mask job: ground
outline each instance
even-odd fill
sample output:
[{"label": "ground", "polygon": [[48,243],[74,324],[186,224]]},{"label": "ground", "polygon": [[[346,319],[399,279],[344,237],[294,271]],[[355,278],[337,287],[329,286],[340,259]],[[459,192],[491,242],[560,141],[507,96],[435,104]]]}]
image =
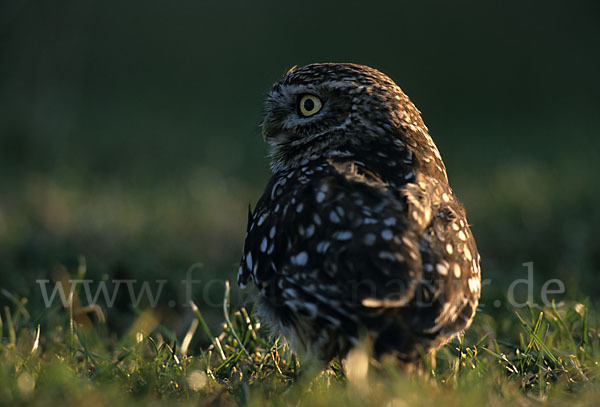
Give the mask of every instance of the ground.
[{"label": "ground", "polygon": [[[598,397],[597,383],[600,371],[598,353],[600,342],[597,320],[592,318],[587,304],[579,303],[561,307],[525,307],[513,313],[507,311],[501,320],[480,313],[472,329],[438,351],[436,368],[417,375],[406,375],[390,363],[379,363],[369,358],[367,348],[354,350],[344,362],[336,360],[322,373],[302,372],[302,367],[283,341],[266,335],[259,322],[246,307],[231,311],[228,292],[223,300],[224,322],[218,335],[212,334],[198,308],[189,331],[181,339],[161,325],[152,310],[141,313],[127,332],[118,337],[110,333],[97,317],[82,318],[85,309],[58,307],[50,311],[54,323],[43,330],[31,320],[25,299],[13,298],[14,304],[5,309],[2,328],[3,338],[0,344],[0,405],[19,405],[110,406],[153,405],[273,406],[290,405],[404,406],[409,405],[541,405],[549,401],[557,405],[595,405]],[[190,335],[203,336],[209,345],[188,350]]]}]

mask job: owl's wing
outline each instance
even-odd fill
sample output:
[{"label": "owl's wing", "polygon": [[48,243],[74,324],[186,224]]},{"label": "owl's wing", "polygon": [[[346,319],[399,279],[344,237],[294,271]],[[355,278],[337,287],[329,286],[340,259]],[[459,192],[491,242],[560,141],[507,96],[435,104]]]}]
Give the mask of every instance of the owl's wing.
[{"label": "owl's wing", "polygon": [[449,188],[445,185],[446,190],[429,192],[431,196],[441,195],[432,208],[432,218],[422,235],[421,242],[424,271],[423,283],[419,289],[419,295],[428,306],[428,309],[421,310],[420,326],[425,334],[432,334],[437,332],[456,333],[468,327],[477,306],[480,289],[480,257],[472,234],[467,222],[463,207],[450,192]]},{"label": "owl's wing", "polygon": [[421,227],[407,212],[411,207],[406,198],[359,164],[330,162],[305,166],[300,170],[273,178],[250,218],[238,280],[242,286],[252,279],[265,298],[272,306],[288,313],[297,313],[316,318],[324,318],[323,322],[338,325],[360,317],[361,313],[379,313],[381,308],[402,307],[414,297],[416,285],[422,278],[422,262],[419,247]]}]

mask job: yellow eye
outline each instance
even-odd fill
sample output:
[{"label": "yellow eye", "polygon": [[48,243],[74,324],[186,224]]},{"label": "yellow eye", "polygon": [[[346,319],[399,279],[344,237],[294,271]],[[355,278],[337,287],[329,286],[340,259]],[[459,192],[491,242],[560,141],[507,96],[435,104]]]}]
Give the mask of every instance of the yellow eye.
[{"label": "yellow eye", "polygon": [[299,104],[299,109],[301,114],[305,117],[309,117],[317,113],[321,110],[322,106],[322,102],[319,98],[313,95],[305,94],[300,97]]}]

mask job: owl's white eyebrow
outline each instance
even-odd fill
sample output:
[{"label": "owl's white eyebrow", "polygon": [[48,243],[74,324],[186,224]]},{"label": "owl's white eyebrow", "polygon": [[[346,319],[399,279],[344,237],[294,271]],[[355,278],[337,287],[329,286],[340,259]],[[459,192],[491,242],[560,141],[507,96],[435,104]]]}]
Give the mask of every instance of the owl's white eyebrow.
[{"label": "owl's white eyebrow", "polygon": [[311,92],[317,93],[316,91],[316,87],[313,85],[308,84],[306,85],[285,85],[281,87],[282,88],[278,90],[278,93],[283,94],[295,94],[299,93],[299,91],[306,93],[310,93]]},{"label": "owl's white eyebrow", "polygon": [[[347,79],[328,81],[323,83],[328,87],[339,88],[347,88],[350,84],[358,88],[363,88],[367,86],[353,79],[347,77]],[[287,88],[293,91],[300,89],[309,88],[314,88],[314,85],[307,83],[308,84],[298,85],[292,84],[282,85],[282,88]]]},{"label": "owl's white eyebrow", "polygon": [[[326,82],[326,87],[333,89],[343,89],[352,87],[355,88],[351,90],[351,94],[352,93],[365,89],[367,86],[355,81],[350,79],[344,80],[338,80]],[[289,85],[284,85],[276,92],[283,94],[287,93],[296,94],[299,92],[317,92],[317,87],[311,84],[297,85],[291,84]]]}]

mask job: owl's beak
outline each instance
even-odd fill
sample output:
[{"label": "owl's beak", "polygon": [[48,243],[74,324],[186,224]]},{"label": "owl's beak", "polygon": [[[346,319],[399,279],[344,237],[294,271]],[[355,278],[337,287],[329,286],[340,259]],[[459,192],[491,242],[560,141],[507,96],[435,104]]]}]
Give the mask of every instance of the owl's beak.
[{"label": "owl's beak", "polygon": [[264,141],[266,142],[267,138],[267,133],[265,129],[265,127],[263,123],[262,122],[260,126],[261,128],[261,132],[263,140]]},{"label": "owl's beak", "polygon": [[270,134],[267,128],[267,126],[265,126],[265,122],[263,121],[260,125],[262,137],[265,142],[273,135],[271,134]]}]

